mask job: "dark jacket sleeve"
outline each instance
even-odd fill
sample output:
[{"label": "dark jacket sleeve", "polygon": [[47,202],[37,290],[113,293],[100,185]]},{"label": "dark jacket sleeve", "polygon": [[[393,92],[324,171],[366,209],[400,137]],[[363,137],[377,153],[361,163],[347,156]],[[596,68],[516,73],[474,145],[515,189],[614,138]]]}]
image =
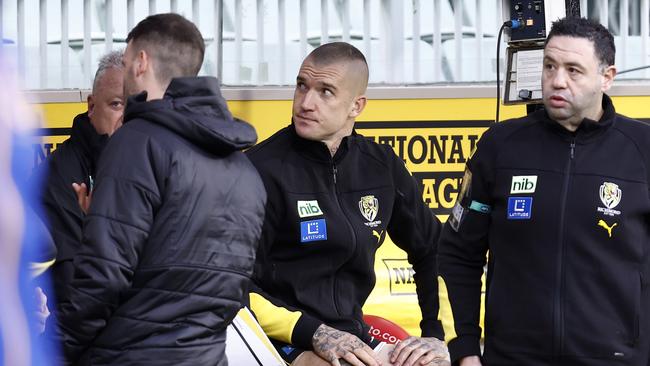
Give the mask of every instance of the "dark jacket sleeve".
[{"label": "dark jacket sleeve", "polygon": [[394,206],[391,220],[387,227],[388,233],[395,244],[407,253],[409,262],[413,265],[415,285],[422,314],[420,326],[424,337],[434,337],[442,339],[443,335],[442,324],[437,320],[439,307],[436,277],[436,262],[437,244],[441,229],[441,223],[423,201],[421,192],[415,180],[410,174],[403,163],[391,150],[389,153],[395,185],[395,192],[396,200]]},{"label": "dark jacket sleeve", "polygon": [[[84,223],[83,238],[83,247],[74,259],[74,277],[68,289],[69,301],[62,303],[59,309],[58,326],[67,363],[74,363],[92,343],[94,339],[101,331],[129,288],[143,247],[147,241],[155,212],[160,203],[160,191],[152,157],[160,154],[151,145],[148,139],[133,132],[120,130],[113,136],[100,160],[97,181],[89,213]],[[132,132],[127,135],[120,132]]]},{"label": "dark jacket sleeve", "polygon": [[57,171],[50,171],[41,193],[42,213],[56,244],[60,251],[57,259],[71,259],[74,252],[80,245],[82,235],[81,231],[84,215],[80,208],[74,191],[71,184],[68,186],[65,179],[59,176]]},{"label": "dark jacket sleeve", "polygon": [[32,180],[39,181],[43,178],[38,191],[38,206],[34,208],[48,229],[56,255],[56,261],[50,269],[55,296],[48,295],[48,300],[51,304],[65,299],[65,288],[71,279],[73,270],[72,261],[76,252],[81,245],[82,231],[82,223],[85,216],[80,208],[74,191],[70,182],[76,180],[74,176],[64,177],[60,164],[68,164],[67,168],[72,172],[71,166],[80,165],[72,154],[63,147],[52,156],[35,171]]},{"label": "dark jacket sleeve", "polygon": [[480,345],[481,329],[479,325],[480,315],[482,277],[488,249],[488,234],[490,223],[490,212],[493,202],[490,192],[493,185],[495,144],[492,131],[488,130],[480,140],[476,152],[467,165],[462,184],[461,192],[451,215],[445,226],[439,243],[438,254],[439,286],[441,303],[441,317],[444,321],[445,339],[448,343],[452,363],[465,356],[480,355]]},{"label": "dark jacket sleeve", "polygon": [[270,295],[253,283],[250,290],[250,308],[254,313],[260,325],[268,337],[283,342],[294,345],[303,349],[309,350],[313,349],[312,338],[317,329],[323,322],[295,308],[288,305],[279,299]]}]

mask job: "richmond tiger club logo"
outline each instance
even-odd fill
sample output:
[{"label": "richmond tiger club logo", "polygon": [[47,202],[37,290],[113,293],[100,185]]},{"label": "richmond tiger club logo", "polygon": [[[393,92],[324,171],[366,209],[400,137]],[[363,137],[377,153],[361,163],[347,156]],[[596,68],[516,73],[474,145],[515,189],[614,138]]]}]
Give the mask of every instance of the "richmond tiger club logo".
[{"label": "richmond tiger club logo", "polygon": [[382,221],[374,221],[378,213],[379,207],[378,199],[373,195],[362,196],[359,202],[359,208],[362,215],[368,222],[363,224],[370,227],[376,227],[380,225]]},{"label": "richmond tiger club logo", "polygon": [[605,215],[610,216],[620,215],[621,212],[613,209],[620,203],[622,196],[622,192],[618,185],[614,183],[608,182],[604,182],[600,187],[599,192],[600,198],[605,207],[598,207],[597,211]]}]

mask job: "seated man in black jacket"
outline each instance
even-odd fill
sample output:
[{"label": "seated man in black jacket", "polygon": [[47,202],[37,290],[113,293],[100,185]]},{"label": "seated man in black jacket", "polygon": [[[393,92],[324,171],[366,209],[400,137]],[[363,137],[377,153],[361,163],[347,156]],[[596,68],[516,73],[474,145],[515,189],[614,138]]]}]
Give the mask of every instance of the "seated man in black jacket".
[{"label": "seated man in black jacket", "polygon": [[254,279],[256,287],[251,290],[251,307],[268,336],[273,339],[280,354],[295,365],[341,364],[345,361],[355,365],[376,365],[379,359],[371,347],[379,343],[368,335],[368,326],[362,321],[362,306],[375,284],[374,267],[375,252],[388,233],[397,245],[406,251],[414,269],[418,296],[423,318],[421,325],[423,337],[411,337],[398,344],[390,360],[398,365],[426,364],[430,362],[445,362],[446,350],[442,341],[442,326],[437,319],[438,305],[436,274],[436,244],[442,226],[425,204],[415,181],[390,147],[372,142],[354,131],[355,120],[365,107],[368,70],[365,58],[361,52],[347,43],[337,42],[320,46],[305,59],[299,71],[294,95],[292,124],[250,150],[248,156],[259,171],[268,193],[267,211]]},{"label": "seated man in black jacket", "polygon": [[204,55],[204,41],[196,26],[178,14],[158,14],[147,17],[130,31],[124,56],[124,93],[129,96],[124,115],[124,125],[111,137],[100,160],[91,207],[84,223],[82,248],[74,259],[74,277],[68,288],[68,301],[59,307],[58,329],[67,362],[81,364],[141,365],[225,365],[226,327],[240,308],[253,267],[263,219],[266,197],[263,185],[255,169],[241,150],[255,144],[257,134],[251,125],[233,118],[220,94],[217,78],[197,77]]},{"label": "seated man in black jacket", "polygon": [[85,214],[78,203],[73,184],[83,184],[83,188],[87,187],[96,175],[96,169],[100,154],[111,134],[121,126],[124,102],[123,93],[123,78],[122,51],[113,51],[102,57],[95,75],[91,94],[87,98],[88,111],[76,116],[73,122],[70,138],[60,144],[34,174],[39,178],[42,174],[42,189],[39,193],[39,200],[42,206],[41,212],[56,246],[56,260],[50,268],[52,281],[55,294],[49,297],[50,302],[54,297],[57,303],[65,300],[65,288],[72,278],[72,261],[82,242],[82,224]]}]

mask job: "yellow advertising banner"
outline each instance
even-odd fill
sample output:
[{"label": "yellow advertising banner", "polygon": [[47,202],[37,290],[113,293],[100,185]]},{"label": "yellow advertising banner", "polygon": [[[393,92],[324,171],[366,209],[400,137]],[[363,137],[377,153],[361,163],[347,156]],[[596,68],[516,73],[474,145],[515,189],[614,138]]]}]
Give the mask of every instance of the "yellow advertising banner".
[{"label": "yellow advertising banner", "polygon": [[[358,132],[378,143],[389,145],[404,162],[419,185],[423,195],[423,200],[442,221],[446,220],[459,192],[465,164],[473,152],[480,137],[492,122],[487,120],[464,120],[462,121],[392,121],[376,122],[372,121],[358,122],[356,128]],[[417,298],[413,266],[407,261],[406,253],[399,249],[388,237],[376,254],[375,264],[376,284],[364,307],[364,313],[381,316],[398,324],[412,335],[420,335],[419,323],[422,317]]]},{"label": "yellow advertising banner", "polygon": [[460,182],[465,164],[474,150],[481,135],[489,126],[492,121],[482,120],[474,121],[410,121],[388,122],[358,122],[356,126],[357,131],[368,138],[380,144],[386,144],[392,147],[397,155],[402,159],[418,183],[423,194],[423,199],[436,214],[446,218],[454,204],[460,187]]},{"label": "yellow advertising banner", "polygon": [[[399,157],[403,160],[422,190],[423,199],[442,222],[446,220],[459,192],[465,164],[473,152],[482,134],[489,126],[494,115],[494,99],[457,99],[371,100],[356,125],[358,132],[378,143],[390,145]],[[413,278],[414,272],[404,253],[387,238],[377,252],[375,261],[376,285],[364,307],[365,313],[384,317],[400,325],[412,335],[420,335],[419,324],[421,317]],[[38,165],[68,137],[74,116],[87,110],[85,103],[54,103],[35,105],[41,112],[45,127],[36,132],[37,139],[34,143],[34,166]],[[227,104],[234,115],[253,124],[258,131],[259,141],[264,140],[289,123],[291,116],[291,101],[231,101]],[[649,97],[619,97],[613,99],[618,112],[635,118],[650,119],[650,112],[641,106],[648,105]],[[502,106],[501,114],[503,119],[522,116],[526,114],[525,106]]]}]

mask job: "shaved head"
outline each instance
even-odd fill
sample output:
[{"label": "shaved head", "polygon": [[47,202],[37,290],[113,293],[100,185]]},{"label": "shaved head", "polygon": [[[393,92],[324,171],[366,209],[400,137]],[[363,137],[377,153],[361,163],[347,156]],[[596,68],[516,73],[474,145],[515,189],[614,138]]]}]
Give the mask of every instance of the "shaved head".
[{"label": "shaved head", "polygon": [[342,139],[352,133],[355,120],[365,108],[367,101],[365,94],[368,81],[368,67],[365,58],[361,52],[350,44],[342,42],[335,42],[320,46],[310,53],[301,66],[298,74],[293,103],[293,124],[297,134],[301,137],[310,140],[323,142],[334,156]]},{"label": "shaved head", "polygon": [[327,66],[335,64],[341,64],[346,65],[346,78],[353,82],[357,95],[365,94],[367,88],[369,75],[368,66],[366,59],[362,52],[348,43],[344,42],[332,42],[320,46],[311,52],[305,60],[305,62],[309,61],[313,63],[317,66]]}]

